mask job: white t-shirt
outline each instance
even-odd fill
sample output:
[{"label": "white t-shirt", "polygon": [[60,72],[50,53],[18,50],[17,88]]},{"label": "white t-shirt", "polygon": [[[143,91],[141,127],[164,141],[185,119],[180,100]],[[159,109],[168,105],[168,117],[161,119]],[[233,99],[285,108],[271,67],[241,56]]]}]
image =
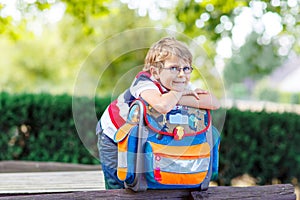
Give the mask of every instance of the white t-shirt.
[{"label": "white t-shirt", "polygon": [[[167,89],[161,86],[159,82],[158,82],[147,72],[140,72],[135,78],[130,87],[124,92],[111,104],[107,107],[100,120],[101,126],[104,134],[113,139],[115,134],[117,130],[123,122],[121,121],[126,121],[127,116],[131,103],[135,100],[140,97],[141,92],[150,89],[154,89],[163,93],[168,91]],[[111,109],[114,109],[118,111],[118,113],[112,113]]]}]

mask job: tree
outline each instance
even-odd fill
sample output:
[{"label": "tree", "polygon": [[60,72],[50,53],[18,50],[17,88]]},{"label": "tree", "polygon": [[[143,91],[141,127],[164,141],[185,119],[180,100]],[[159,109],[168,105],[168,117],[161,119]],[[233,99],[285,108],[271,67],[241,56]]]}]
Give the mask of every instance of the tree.
[{"label": "tree", "polygon": [[[74,14],[84,8],[74,4],[68,5],[68,7],[76,6],[71,8],[69,12],[65,13],[63,18],[55,24],[46,23],[43,27],[43,32],[39,35],[35,35],[27,30],[22,30],[17,38],[12,38],[10,33],[5,34],[12,40],[2,39],[1,46],[7,50],[1,54],[0,65],[1,77],[1,89],[13,92],[20,92],[24,91],[29,92],[45,92],[60,93],[64,92],[73,93],[74,87],[74,83],[81,68],[85,67],[87,73],[84,85],[93,80],[99,80],[101,75],[101,80],[96,94],[102,96],[110,94],[114,86],[123,75],[136,66],[140,66],[143,62],[145,50],[149,45],[144,47],[144,49],[133,49],[125,55],[119,54],[113,51],[113,48],[127,51],[129,46],[138,42],[134,35],[126,40],[114,41],[104,46],[100,46],[113,36],[130,28],[136,28],[151,24],[150,19],[137,17],[133,11],[126,8],[128,7],[120,3],[117,5],[105,4],[111,8],[109,15],[104,13],[101,17],[87,14],[93,9],[84,10],[81,12],[87,12],[84,18],[79,17]],[[145,41],[154,42],[154,37],[148,34],[139,38]],[[119,89],[117,93],[129,85],[129,80],[125,78],[124,83],[119,85]],[[15,31],[18,29],[12,24],[5,25]],[[94,91],[89,91],[87,86],[83,91],[96,92]],[[28,19],[27,23],[32,22]]]},{"label": "tree", "polygon": [[[278,0],[279,1],[256,0],[231,0],[227,1],[211,0],[180,0],[176,9],[176,15],[177,21],[183,24],[184,32],[191,37],[196,37],[200,35],[204,35],[211,40],[216,42],[223,37],[232,37],[234,28],[237,23],[237,17],[242,13],[243,9],[248,8],[252,10],[255,23],[261,23],[262,18],[274,14],[278,15],[281,21],[282,27],[282,31],[275,35],[267,35],[269,34],[266,26],[262,26],[260,30],[253,28],[252,32],[256,32],[261,39],[260,41],[268,42],[267,39],[280,39],[278,36],[287,34],[293,36],[295,38],[299,38],[299,34],[297,31],[300,24],[298,17],[300,12],[299,9],[300,3],[296,1]],[[293,44],[297,45],[296,40]],[[263,44],[258,42],[259,45]]]},{"label": "tree", "polygon": [[[206,37],[207,48],[216,49],[219,41],[226,37],[231,39],[232,45],[233,57],[228,60],[224,74],[224,78],[229,85],[233,83],[242,83],[246,78],[255,79],[271,73],[275,68],[279,66],[282,60],[292,52],[299,53],[299,28],[300,22],[298,18],[300,10],[299,9],[300,4],[296,1],[287,1],[283,0],[279,1],[249,0],[229,1],[207,0],[196,1],[196,0],[180,1],[176,10],[176,16],[178,21],[182,23],[186,34],[192,37],[198,37],[200,34]],[[240,22],[241,15],[246,11],[251,10],[253,23],[249,25],[250,30],[247,34],[244,42],[237,44],[235,41],[235,29],[239,23],[247,23],[245,22]],[[272,25],[265,22],[272,17],[274,20]],[[212,55],[215,56],[217,52],[213,52]],[[275,18],[280,22],[276,23]]]},{"label": "tree", "polygon": [[[293,52],[299,53],[299,22],[297,17],[299,13],[299,2],[293,1],[237,0],[222,1],[216,0],[175,0],[175,7],[169,1],[169,6],[165,6],[162,2],[157,1],[147,9],[141,4],[135,4],[134,10],[128,9],[127,5],[117,1],[108,0],[100,1],[79,1],[73,0],[49,1],[38,0],[34,1],[17,1],[17,9],[21,17],[18,21],[13,17],[5,16],[7,4],[1,3],[0,8],[1,15],[0,20],[1,27],[0,31],[2,35],[7,36],[17,43],[23,41],[18,50],[26,49],[28,55],[31,48],[27,48],[25,44],[34,45],[37,37],[31,32],[27,30],[28,26],[59,5],[65,5],[65,12],[61,20],[54,25],[47,21],[43,26],[46,34],[39,37],[50,38],[54,35],[55,40],[60,42],[60,50],[55,49],[56,42],[52,39],[49,45],[46,39],[43,45],[37,44],[36,50],[32,49],[37,52],[39,48],[43,49],[40,54],[34,53],[37,58],[35,67],[28,67],[29,54],[26,60],[13,54],[15,69],[17,65],[25,65],[17,69],[22,69],[23,76],[31,77],[33,73],[50,82],[52,86],[63,84],[65,79],[74,80],[78,67],[94,48],[96,44],[102,43],[117,34],[130,29],[150,27],[157,28],[167,28],[185,36],[183,38],[188,44],[195,55],[195,62],[196,74],[193,79],[202,79],[202,86],[206,87],[204,77],[211,81],[210,88],[222,88],[218,73],[215,73],[216,59],[220,57],[216,49],[220,47],[223,40],[229,38],[232,47],[233,57],[224,59],[227,64],[225,72],[226,82],[232,84],[233,80],[242,82],[248,78],[259,77],[258,73],[269,73],[276,68],[274,60],[280,61],[282,57],[286,56]],[[135,52],[127,52],[129,55],[116,55],[112,52],[108,56],[104,46],[102,51],[96,50],[99,54],[86,62],[91,65],[88,77],[92,77],[100,70],[106,71],[100,86],[107,91],[111,90],[110,81],[117,82],[131,67],[142,64],[142,56],[147,48]],[[241,15],[250,10],[252,14],[251,20],[261,26],[251,24],[249,30],[244,39],[250,43],[237,42],[237,28],[241,23]],[[236,71],[235,67],[239,59],[248,61],[253,53],[247,52],[250,47],[262,52],[249,62],[244,63],[245,69],[238,68],[240,77],[232,78],[233,74],[227,73],[232,67]],[[263,23],[265,18],[276,16],[281,21],[276,24],[279,28],[276,34],[270,35],[269,28]],[[136,41],[133,37],[110,46],[126,49],[127,42]],[[144,37],[145,43],[155,41],[161,33],[154,37],[150,34]],[[166,16],[164,20],[157,21],[156,11],[161,11],[161,16]],[[267,51],[272,54],[268,60],[262,55]],[[59,66],[54,74],[51,68],[52,65]],[[47,61],[50,55],[53,59],[49,64],[42,63]],[[108,59],[112,59],[110,64],[103,62]],[[44,70],[38,69],[38,65],[44,66]],[[55,32],[50,31],[59,24]],[[129,5],[135,1],[128,1]],[[145,17],[145,13],[149,15],[149,18]],[[197,49],[193,47],[196,42]],[[14,84],[20,84],[19,80]],[[57,54],[52,52],[62,52]],[[155,9],[151,11],[150,7]]]},{"label": "tree", "polygon": [[272,44],[264,45],[257,45],[257,34],[252,34],[248,39],[245,45],[244,45],[235,53],[234,53],[232,57],[227,64],[226,68],[224,70],[224,77],[226,77],[226,82],[229,86],[234,83],[239,83],[244,82],[246,78],[250,78],[254,80],[257,80],[271,73],[274,69],[280,65],[282,60],[279,56],[274,53],[274,47]]},{"label": "tree", "polygon": [[108,6],[111,0],[103,0],[99,1],[93,0],[92,1],[86,0],[76,1],[78,0],[71,0],[49,1],[40,0],[30,1],[21,0],[19,1],[5,1],[0,3],[0,10],[1,14],[0,21],[0,34],[5,34],[9,35],[13,39],[17,39],[27,32],[26,28],[26,24],[31,21],[36,19],[42,17],[44,13],[59,4],[66,4],[66,13],[72,16],[78,22],[83,24],[87,26],[87,33],[91,32],[92,28],[88,26],[88,22],[90,18],[98,18],[109,15],[109,10]]}]

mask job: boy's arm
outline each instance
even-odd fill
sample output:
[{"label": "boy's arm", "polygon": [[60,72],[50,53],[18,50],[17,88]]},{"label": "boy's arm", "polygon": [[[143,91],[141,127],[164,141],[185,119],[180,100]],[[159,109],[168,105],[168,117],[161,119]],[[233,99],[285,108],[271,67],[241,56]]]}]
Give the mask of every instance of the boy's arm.
[{"label": "boy's arm", "polygon": [[178,103],[184,105],[193,107],[198,108],[214,110],[219,109],[220,105],[220,103],[218,99],[212,94],[207,92],[202,92],[197,94],[199,98],[194,97],[196,96],[189,95],[185,95],[181,97]]},{"label": "boy's arm", "polygon": [[148,104],[156,110],[161,113],[164,114],[168,113],[170,110],[174,108],[174,107],[179,101],[183,94],[183,92],[171,91],[167,93],[161,94],[158,90],[152,89],[147,89],[149,90],[144,90],[140,95]]},{"label": "boy's arm", "polygon": [[163,114],[168,113],[177,103],[180,104],[197,108],[208,109],[212,109],[212,110],[220,108],[220,104],[216,97],[208,92],[203,90],[197,89],[193,91],[183,91],[185,92],[171,91],[167,93],[163,94],[162,94],[158,91],[153,89],[149,89],[142,92],[140,95],[145,101],[151,105],[154,109]]}]

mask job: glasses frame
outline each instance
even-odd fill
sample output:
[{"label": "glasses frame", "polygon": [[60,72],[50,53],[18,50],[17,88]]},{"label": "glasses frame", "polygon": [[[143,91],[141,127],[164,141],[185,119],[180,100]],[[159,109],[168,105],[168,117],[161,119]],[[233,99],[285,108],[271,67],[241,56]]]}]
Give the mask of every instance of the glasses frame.
[{"label": "glasses frame", "polygon": [[[177,74],[181,72],[181,69],[184,73],[185,74],[191,74],[193,70],[193,67],[191,66],[180,67],[178,66],[172,66],[170,67],[161,67],[161,69],[169,70],[171,72],[169,73]],[[187,72],[183,69],[188,68],[190,71]],[[173,69],[176,68],[176,70]]]}]

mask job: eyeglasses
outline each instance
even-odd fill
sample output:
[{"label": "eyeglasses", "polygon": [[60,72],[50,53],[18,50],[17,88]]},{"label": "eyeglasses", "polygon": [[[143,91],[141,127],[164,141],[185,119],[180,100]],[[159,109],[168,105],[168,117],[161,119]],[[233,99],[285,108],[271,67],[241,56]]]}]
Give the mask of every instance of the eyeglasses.
[{"label": "eyeglasses", "polygon": [[161,69],[165,69],[170,71],[171,73],[176,74],[180,73],[182,69],[185,75],[186,74],[190,74],[193,70],[194,69],[190,66],[181,67],[177,66],[173,66],[169,67],[166,68],[164,67]]}]

